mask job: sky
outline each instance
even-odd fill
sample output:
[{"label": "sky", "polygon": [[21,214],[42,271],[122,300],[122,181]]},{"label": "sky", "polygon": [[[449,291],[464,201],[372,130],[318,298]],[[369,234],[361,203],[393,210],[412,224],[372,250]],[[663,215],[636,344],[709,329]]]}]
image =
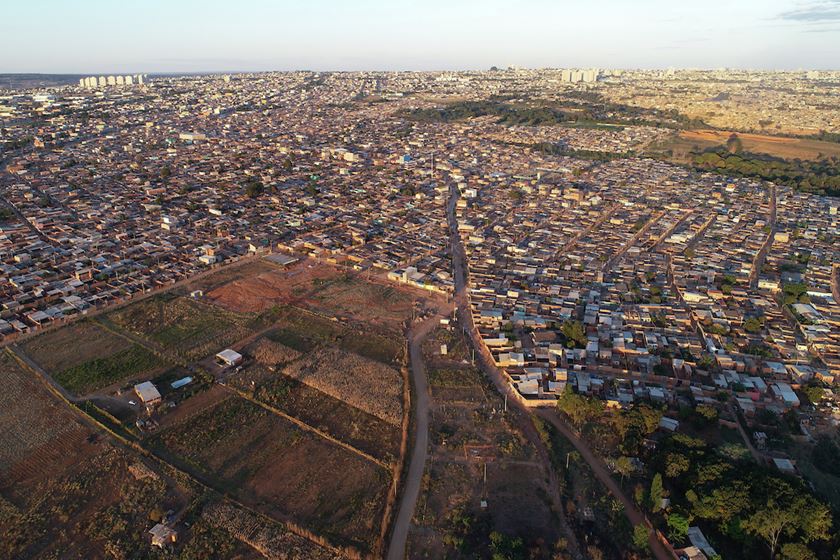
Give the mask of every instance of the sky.
[{"label": "sky", "polygon": [[838,69],[840,65],[840,0],[232,0],[3,0],[0,21],[0,73],[127,73],[295,70],[448,70],[514,66],[527,67],[669,68]]}]

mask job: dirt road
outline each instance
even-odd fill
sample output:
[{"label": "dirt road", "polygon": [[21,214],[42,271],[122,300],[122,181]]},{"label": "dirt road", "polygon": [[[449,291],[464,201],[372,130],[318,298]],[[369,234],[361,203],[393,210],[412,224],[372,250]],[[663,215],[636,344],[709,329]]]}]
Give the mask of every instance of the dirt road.
[{"label": "dirt road", "polygon": [[505,396],[508,407],[520,413],[519,427],[527,438],[535,447],[548,476],[550,495],[554,508],[558,513],[560,521],[560,530],[568,540],[568,550],[574,559],[582,558],[576,538],[565,519],[560,498],[560,489],[555,470],[551,466],[551,462],[546,448],[530,419],[529,412],[520,395],[508,381],[505,375],[497,366],[474,324],[468,292],[468,268],[466,264],[466,253],[459,235],[455,209],[458,194],[453,187],[447,208],[454,278],[456,290],[454,295],[458,321],[463,328],[475,350],[475,362],[483,373],[488,376],[501,395]]},{"label": "dirt road", "polygon": [[410,370],[414,389],[413,396],[414,432],[415,436],[413,449],[411,451],[408,473],[404,483],[402,496],[394,523],[387,555],[388,560],[402,560],[405,556],[408,533],[420,491],[428,453],[429,408],[430,400],[428,385],[422,350],[423,342],[439,323],[441,316],[435,316],[414,326],[408,334],[409,345]]},{"label": "dirt road", "polygon": [[[591,450],[561,419],[558,412],[552,409],[538,409],[536,414],[554,426],[565,438],[569,440],[591,468],[595,475],[614,497],[620,501],[624,508],[625,514],[632,525],[647,524],[644,516],[630,499],[626,496],[621,488],[611,475],[605,463],[597,456]],[[669,553],[652,532],[648,535],[651,551],[657,560],[673,560],[673,556]]]}]

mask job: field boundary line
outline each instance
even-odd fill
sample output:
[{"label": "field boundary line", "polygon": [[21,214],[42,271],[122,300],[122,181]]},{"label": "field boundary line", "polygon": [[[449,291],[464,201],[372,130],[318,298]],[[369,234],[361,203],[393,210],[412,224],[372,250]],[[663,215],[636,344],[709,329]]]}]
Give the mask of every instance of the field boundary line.
[{"label": "field boundary line", "polygon": [[388,472],[392,472],[392,466],[338,439],[333,436],[298,419],[266,403],[262,402],[257,399],[238,389],[225,384],[219,384],[223,388],[260,407],[271,413],[291,422],[305,431],[316,434],[322,438],[343,448],[383,468]]}]

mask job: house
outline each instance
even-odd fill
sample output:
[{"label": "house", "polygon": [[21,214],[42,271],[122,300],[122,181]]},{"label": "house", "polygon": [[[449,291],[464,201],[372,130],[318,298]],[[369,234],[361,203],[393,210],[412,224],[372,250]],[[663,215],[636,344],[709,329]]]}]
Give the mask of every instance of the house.
[{"label": "house", "polygon": [[216,359],[219,364],[227,367],[231,367],[239,365],[243,361],[243,356],[237,352],[231,349],[226,349],[216,354]]},{"label": "house", "polygon": [[151,544],[160,548],[164,548],[169,544],[176,542],[177,538],[177,532],[173,529],[161,523],[157,523],[149,532],[152,535],[151,540]]},{"label": "house", "polygon": [[155,386],[150,380],[145,382],[141,383],[134,386],[134,391],[143,403],[148,406],[151,406],[160,402],[161,400],[161,395]]}]

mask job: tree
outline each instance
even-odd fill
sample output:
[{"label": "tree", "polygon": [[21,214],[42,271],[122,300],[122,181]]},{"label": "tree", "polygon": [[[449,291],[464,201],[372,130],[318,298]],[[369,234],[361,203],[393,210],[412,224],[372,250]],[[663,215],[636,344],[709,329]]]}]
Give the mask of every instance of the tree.
[{"label": "tree", "polygon": [[812,451],[812,460],[817,469],[826,473],[836,476],[840,476],[840,448],[830,436],[822,435],[818,437],[815,447]]},{"label": "tree", "polygon": [[665,475],[669,478],[676,478],[687,472],[690,467],[690,461],[686,456],[680,453],[668,453],[665,462]]},{"label": "tree", "polygon": [[565,321],[561,328],[561,332],[566,339],[568,347],[572,348],[576,347],[585,348],[587,343],[586,333],[583,324],[579,321]]},{"label": "tree", "polygon": [[732,154],[740,154],[743,150],[743,146],[741,141],[737,134],[733,133],[728,137],[726,144],[727,151]]},{"label": "tree", "polygon": [[263,184],[259,181],[255,179],[251,179],[246,182],[246,195],[250,198],[255,198],[264,192],[264,188]]},{"label": "tree", "polygon": [[825,392],[825,391],[822,387],[815,385],[807,385],[802,388],[802,391],[811,403],[815,404],[819,402],[822,398]]},{"label": "tree", "polygon": [[616,471],[620,474],[623,482],[625,477],[631,475],[635,471],[634,466],[630,458],[626,456],[620,456],[615,462],[615,467]]},{"label": "tree", "polygon": [[587,422],[596,417],[603,411],[603,404],[600,400],[577,394],[572,390],[571,385],[567,385],[562,395],[558,398],[557,405],[558,409],[568,417],[574,426],[578,429],[582,428]]},{"label": "tree", "polygon": [[711,406],[702,404],[695,407],[695,412],[698,418],[702,419],[703,423],[710,424],[716,422],[718,418],[718,413],[717,409]]},{"label": "tree", "polygon": [[651,511],[656,512],[661,509],[661,503],[664,496],[664,492],[662,482],[662,474],[656,473],[653,478],[649,494],[649,504]]},{"label": "tree", "polygon": [[771,559],[775,558],[782,536],[792,537],[798,536],[801,541],[807,542],[829,538],[832,520],[830,510],[811,496],[795,489],[783,480],[779,480],[766,489],[767,493],[764,503],[759,505],[758,509],[743,522],[742,527],[747,532],[764,539],[770,549]]},{"label": "tree", "polygon": [[525,555],[524,545],[522,539],[518,537],[514,538],[495,531],[490,534],[490,549],[492,553],[491,560],[515,560],[524,559]]},{"label": "tree", "polygon": [[648,550],[649,546],[649,531],[647,527],[643,524],[639,524],[634,527],[633,534],[633,545],[638,549],[644,551]]},{"label": "tree", "polygon": [[781,552],[783,560],[817,560],[817,556],[806,546],[800,543],[789,543],[781,546]]},{"label": "tree", "polygon": [[688,518],[680,514],[672,513],[667,516],[668,536],[671,541],[677,543],[682,542],[686,538],[690,523]]}]

